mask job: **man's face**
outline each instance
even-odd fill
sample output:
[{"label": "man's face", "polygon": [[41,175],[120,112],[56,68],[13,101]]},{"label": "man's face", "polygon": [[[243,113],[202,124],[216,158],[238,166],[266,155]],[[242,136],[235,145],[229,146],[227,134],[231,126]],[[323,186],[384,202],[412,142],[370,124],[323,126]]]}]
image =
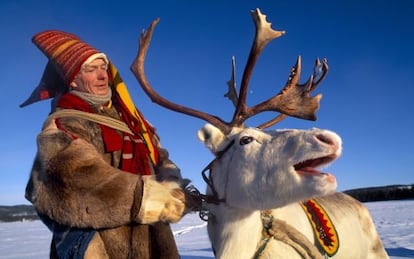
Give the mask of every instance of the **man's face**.
[{"label": "man's face", "polygon": [[109,91],[107,70],[108,66],[103,59],[98,58],[94,60],[86,66],[82,68],[71,84],[71,87],[76,90],[96,95],[107,95]]}]

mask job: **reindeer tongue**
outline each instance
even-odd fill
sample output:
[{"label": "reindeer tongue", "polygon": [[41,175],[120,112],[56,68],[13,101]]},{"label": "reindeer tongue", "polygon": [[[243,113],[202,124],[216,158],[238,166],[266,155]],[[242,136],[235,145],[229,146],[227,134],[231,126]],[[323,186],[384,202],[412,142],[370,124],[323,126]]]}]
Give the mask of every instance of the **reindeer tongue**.
[{"label": "reindeer tongue", "polygon": [[305,168],[296,169],[296,170],[298,174],[307,175],[315,175],[326,174],[312,167],[303,167]]},{"label": "reindeer tongue", "polygon": [[331,182],[336,182],[336,177],[333,175],[329,173],[325,173],[317,170],[316,168],[312,167],[303,167],[295,166],[295,169],[298,174],[305,176],[314,176],[318,175],[322,176],[327,176],[327,180]]}]

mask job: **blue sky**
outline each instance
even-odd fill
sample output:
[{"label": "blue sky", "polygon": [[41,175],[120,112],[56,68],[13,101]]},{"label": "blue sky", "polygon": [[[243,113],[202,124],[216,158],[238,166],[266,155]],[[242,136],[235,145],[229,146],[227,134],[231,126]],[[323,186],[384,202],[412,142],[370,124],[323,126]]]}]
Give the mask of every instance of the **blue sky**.
[{"label": "blue sky", "polygon": [[[42,30],[57,29],[73,33],[103,52],[115,63],[128,86],[137,106],[157,128],[163,144],[169,151],[172,158],[182,170],[184,175],[203,191],[205,187],[200,172],[213,157],[196,138],[196,131],[204,125],[203,121],[167,110],[152,103],[143,92],[128,68],[136,54],[139,33],[156,17],[162,18],[154,34],[147,58],[146,69],[149,80],[159,93],[172,101],[217,115],[230,121],[233,111],[231,103],[222,96],[227,91],[226,81],[230,78],[231,56],[236,56],[238,86],[254,33],[254,27],[249,11],[258,7],[265,13],[275,29],[286,30],[286,35],[270,43],[261,55],[252,77],[247,99],[250,105],[263,101],[273,95],[285,84],[290,69],[298,55],[302,56],[302,83],[310,76],[315,58],[327,58],[330,70],[327,77],[315,92],[323,94],[317,121],[313,122],[290,118],[271,128],[325,128],[337,132],[343,139],[343,156],[326,170],[337,176],[339,190],[370,186],[414,183],[413,159],[414,93],[414,15],[414,2],[409,0],[391,1],[324,1],[221,1],[217,0],[201,1],[126,1],[50,1],[19,0],[15,1],[1,1],[0,31],[1,35],[0,52],[3,62],[1,73],[3,87],[0,161],[0,205],[27,203],[24,197],[24,190],[36,150],[36,137],[50,109],[49,100],[20,109],[19,104],[25,100],[39,81],[48,59],[31,43],[31,37]],[[266,114],[248,121],[248,125],[255,126],[273,114]]]}]

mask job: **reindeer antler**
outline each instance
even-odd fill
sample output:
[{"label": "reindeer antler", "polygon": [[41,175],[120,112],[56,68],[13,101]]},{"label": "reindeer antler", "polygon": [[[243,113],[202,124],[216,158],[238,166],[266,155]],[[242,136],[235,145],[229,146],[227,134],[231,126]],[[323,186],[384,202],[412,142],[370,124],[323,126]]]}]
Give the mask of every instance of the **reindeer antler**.
[{"label": "reindeer antler", "polygon": [[289,78],[284,88],[278,94],[267,100],[252,107],[246,107],[246,101],[247,91],[250,78],[255,64],[262,50],[270,41],[283,35],[286,32],[273,30],[270,23],[266,21],[266,16],[261,13],[259,9],[252,11],[252,15],[256,29],[255,39],[243,74],[239,96],[237,96],[235,78],[235,62],[233,56],[232,63],[232,78],[228,83],[229,91],[225,96],[232,100],[236,108],[231,122],[229,123],[216,116],[173,103],[162,97],[156,92],[153,89],[146,78],[144,70],[144,61],[152,35],[154,28],[158,24],[159,18],[153,21],[147,31],[142,31],[139,43],[139,50],[136,58],[132,64],[131,69],[144,90],[152,101],[166,108],[195,117],[202,119],[212,124],[221,130],[225,134],[229,133],[233,127],[241,127],[247,119],[259,113],[266,111],[276,111],[281,113],[279,116],[259,126],[261,128],[269,127],[287,116],[291,116],[311,120],[317,119],[315,114],[319,106],[319,102],[321,98],[320,94],[310,98],[309,93],[323,80],[327,73],[328,67],[325,58],[322,63],[317,59],[313,74],[305,84],[301,85],[298,83],[301,71],[301,58],[299,56],[295,65],[290,72]]},{"label": "reindeer antler", "polygon": [[[246,96],[249,80],[255,64],[262,50],[270,41],[283,35],[285,31],[276,31],[271,28],[271,23],[266,21],[266,16],[261,13],[257,8],[252,14],[256,29],[256,35],[243,76],[238,103],[236,110],[233,116],[232,126],[241,126],[244,121],[257,114],[266,111],[276,111],[282,113],[278,117],[259,126],[259,128],[266,128],[278,122],[287,116],[291,116],[309,120],[316,120],[315,114],[319,106],[319,102],[321,98],[320,94],[314,97],[310,97],[309,94],[323,80],[326,75],[328,68],[326,60],[324,58],[322,66],[318,58],[315,66],[314,73],[304,85],[298,84],[301,71],[301,58],[299,56],[295,66],[291,70],[288,81],[283,89],[278,94],[267,100],[250,108],[246,107]],[[323,71],[320,76],[319,71]]]},{"label": "reindeer antler", "polygon": [[147,31],[142,31],[139,42],[139,50],[137,55],[131,66],[131,69],[133,73],[145,92],[149,96],[152,101],[168,109],[172,110],[202,119],[214,125],[218,128],[223,132],[229,132],[231,129],[228,123],[224,122],[223,120],[216,116],[196,110],[177,104],[173,103],[159,95],[153,88],[148,81],[145,74],[144,66],[144,62],[148,47],[151,40],[153,31],[155,27],[159,22],[159,18],[153,21]]}]

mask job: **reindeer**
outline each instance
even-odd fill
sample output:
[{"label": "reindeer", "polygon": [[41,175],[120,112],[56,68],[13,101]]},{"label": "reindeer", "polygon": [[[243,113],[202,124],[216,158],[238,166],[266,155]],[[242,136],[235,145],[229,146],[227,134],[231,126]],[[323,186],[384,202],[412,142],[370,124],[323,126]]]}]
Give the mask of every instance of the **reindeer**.
[{"label": "reindeer", "polygon": [[[206,195],[201,195],[204,209],[201,215],[208,219],[208,233],[216,258],[321,258],[325,257],[346,258],[388,258],[368,210],[360,202],[342,193],[334,193],[337,185],[334,175],[321,172],[319,168],[332,162],[340,156],[342,143],[340,137],[333,132],[316,128],[308,130],[264,130],[288,116],[311,120],[316,120],[316,111],[319,107],[320,94],[311,97],[310,94],[325,77],[328,70],[327,61],[317,59],[313,74],[305,84],[299,84],[301,69],[301,60],[299,56],[282,91],[265,101],[252,107],[247,107],[246,102],[247,88],[254,66],[262,50],[270,41],[283,35],[284,31],[273,30],[260,10],[251,11],[257,33],[243,74],[239,95],[235,89],[235,72],[234,58],[232,65],[232,78],[228,83],[230,91],[226,94],[236,107],[231,123],[227,122],[216,116],[173,103],[162,97],[154,90],[145,76],[144,62],[153,31],[160,19],[154,20],[148,29],[141,34],[138,54],[130,68],[143,88],[152,101],[166,108],[198,118],[208,122],[198,133],[198,137],[216,157],[203,171],[202,175],[207,184]],[[244,126],[246,119],[265,111],[273,111],[281,113],[268,122],[253,128]]]}]

